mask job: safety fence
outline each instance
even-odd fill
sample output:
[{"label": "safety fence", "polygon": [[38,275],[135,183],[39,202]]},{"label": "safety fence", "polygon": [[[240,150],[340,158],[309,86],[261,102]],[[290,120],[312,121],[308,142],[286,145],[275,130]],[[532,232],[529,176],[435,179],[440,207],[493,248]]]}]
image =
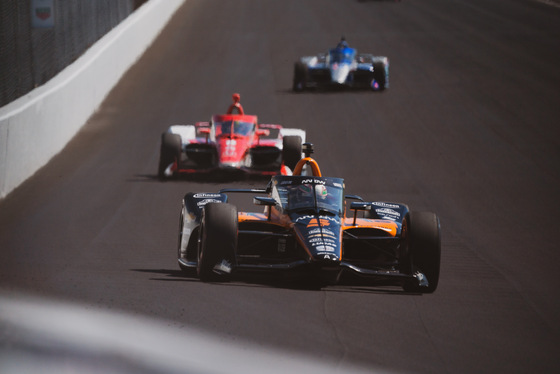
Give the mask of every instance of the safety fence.
[{"label": "safety fence", "polygon": [[1,0],[0,5],[0,108],[45,83],[74,61],[93,44],[140,6],[148,0]]}]

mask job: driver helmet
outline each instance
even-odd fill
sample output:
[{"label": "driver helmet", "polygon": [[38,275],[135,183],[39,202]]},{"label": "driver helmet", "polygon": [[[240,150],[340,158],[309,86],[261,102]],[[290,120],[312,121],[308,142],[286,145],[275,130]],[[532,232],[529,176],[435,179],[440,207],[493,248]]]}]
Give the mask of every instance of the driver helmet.
[{"label": "driver helmet", "polygon": [[350,46],[348,44],[346,41],[344,36],[342,36],[340,41],[337,46],[338,49],[344,49]]},{"label": "driver helmet", "polygon": [[312,196],[312,192],[313,190],[311,185],[307,184],[303,184],[299,186],[298,186],[296,191],[297,191],[298,198],[299,197],[310,197]]},{"label": "driver helmet", "polygon": [[328,194],[328,192],[326,186],[317,184],[315,187],[315,193],[317,197],[318,200],[324,200],[327,198]]}]

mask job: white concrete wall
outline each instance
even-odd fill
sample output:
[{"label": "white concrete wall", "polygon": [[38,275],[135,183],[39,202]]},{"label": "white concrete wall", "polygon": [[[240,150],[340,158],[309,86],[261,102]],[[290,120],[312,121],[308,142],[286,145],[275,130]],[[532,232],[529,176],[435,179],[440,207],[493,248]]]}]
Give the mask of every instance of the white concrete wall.
[{"label": "white concrete wall", "polygon": [[44,85],[0,109],[0,199],[4,197],[43,166],[66,145],[86,122],[127,69],[138,59],[159,33],[179,6],[187,0],[150,0],[138,9],[96,43],[74,63]]}]

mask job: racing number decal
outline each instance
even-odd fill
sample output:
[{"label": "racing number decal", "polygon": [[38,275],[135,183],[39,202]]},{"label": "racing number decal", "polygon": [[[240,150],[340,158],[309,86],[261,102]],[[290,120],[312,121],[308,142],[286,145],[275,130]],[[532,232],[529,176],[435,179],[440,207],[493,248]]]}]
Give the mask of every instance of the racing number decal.
[{"label": "racing number decal", "polygon": [[[319,226],[319,223],[317,219],[311,219],[308,224],[307,227]],[[329,226],[330,224],[330,222],[326,219],[320,219],[320,225],[323,226]]]},{"label": "racing number decal", "polygon": [[226,142],[226,146],[224,150],[224,155],[227,156],[234,156],[236,153],[236,140],[234,139],[227,139]]}]

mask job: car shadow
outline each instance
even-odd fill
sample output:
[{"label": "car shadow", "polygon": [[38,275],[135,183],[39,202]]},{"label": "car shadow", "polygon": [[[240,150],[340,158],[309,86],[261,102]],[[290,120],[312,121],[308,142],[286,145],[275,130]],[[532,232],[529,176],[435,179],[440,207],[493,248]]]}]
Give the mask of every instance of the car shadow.
[{"label": "car shadow", "polygon": [[277,94],[284,95],[296,95],[300,96],[311,95],[337,95],[343,93],[346,95],[351,94],[369,95],[376,94],[382,94],[387,90],[381,90],[375,91],[367,87],[331,87],[333,88],[325,87],[318,87],[316,88],[307,88],[302,91],[294,91],[290,88],[283,89],[275,91]]},{"label": "car shadow", "polygon": [[190,182],[203,184],[212,183],[217,184],[239,182],[262,182],[263,186],[270,181],[271,176],[265,175],[252,175],[243,173],[235,174],[229,174],[213,173],[211,174],[191,174],[182,176],[178,176],[161,180],[157,174],[136,174],[131,178],[127,179],[127,182],[145,182],[168,183],[179,183]]},{"label": "car shadow", "polygon": [[[317,284],[298,278],[264,275],[250,275],[245,274],[234,276],[229,282],[212,282],[215,286],[232,287],[254,287],[284,289],[299,291],[320,291],[336,293],[349,293],[372,294],[395,295],[423,295],[420,293],[404,292],[401,287],[389,286],[369,285],[335,284],[331,285]],[[144,273],[158,274],[163,275],[148,278],[153,281],[176,282],[200,282],[197,277],[194,271],[190,274],[181,270],[161,269],[129,269],[132,271]]]},{"label": "car shadow", "polygon": [[149,278],[150,280],[159,281],[189,282],[197,282],[199,281],[194,273],[191,278],[186,273],[181,270],[159,269],[129,269],[130,271],[144,273],[156,274],[160,274],[160,277],[156,276]]}]

